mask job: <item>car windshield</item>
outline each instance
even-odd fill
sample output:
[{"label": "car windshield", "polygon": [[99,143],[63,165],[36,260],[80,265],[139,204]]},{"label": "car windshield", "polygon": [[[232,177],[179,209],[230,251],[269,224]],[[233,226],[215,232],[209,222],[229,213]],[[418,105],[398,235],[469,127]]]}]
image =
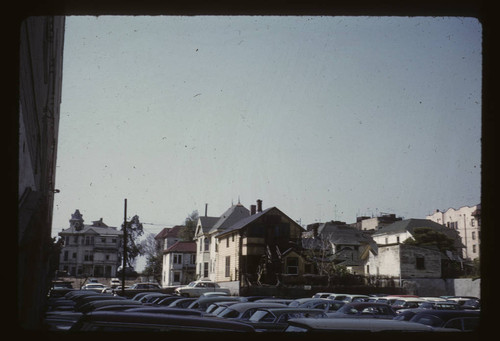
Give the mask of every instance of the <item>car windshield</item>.
[{"label": "car windshield", "polygon": [[191,282],[186,286],[190,287],[192,287],[196,286],[197,283],[195,282]]},{"label": "car windshield", "polygon": [[396,300],[393,304],[393,305],[400,306],[404,305],[406,301],[402,300]]},{"label": "car windshield", "polygon": [[267,311],[261,310],[257,310],[249,319],[249,321],[254,322],[273,322],[275,318],[275,316],[269,312]]},{"label": "car windshield", "polygon": [[410,322],[415,322],[435,327],[439,327],[443,324],[443,320],[442,320],[438,317],[433,315],[423,314],[421,315],[417,315],[410,319]]},{"label": "car windshield", "polygon": [[217,316],[225,318],[234,318],[238,317],[239,314],[238,311],[234,310],[230,308],[227,308],[225,309],[217,315]]}]

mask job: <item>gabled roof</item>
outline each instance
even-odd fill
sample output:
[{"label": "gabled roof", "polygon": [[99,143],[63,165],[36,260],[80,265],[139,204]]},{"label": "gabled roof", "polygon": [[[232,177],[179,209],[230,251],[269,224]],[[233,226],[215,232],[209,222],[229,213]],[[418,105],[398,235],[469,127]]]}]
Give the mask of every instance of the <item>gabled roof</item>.
[{"label": "gabled roof", "polygon": [[318,233],[322,238],[326,238],[336,245],[353,245],[372,244],[376,245],[374,241],[368,234],[364,233],[356,228],[348,225],[339,225],[331,223],[325,223],[317,229],[322,232]]},{"label": "gabled roof", "polygon": [[155,237],[155,239],[165,239],[168,231],[170,229],[168,228],[163,228]]},{"label": "gabled roof", "polygon": [[455,240],[455,247],[464,247],[459,238],[457,231],[456,231],[438,223],[431,220],[425,219],[405,219],[407,220],[398,221],[386,226],[382,227],[372,235],[375,236],[388,234],[408,232],[413,235],[415,230],[415,229],[425,227],[431,228],[435,231],[444,233],[449,237]]},{"label": "gabled roof", "polygon": [[196,253],[196,242],[190,241],[178,241],[163,252],[164,253],[176,252],[191,253]]},{"label": "gabled roof", "polygon": [[261,212],[251,215],[237,222],[233,225],[227,228],[215,235],[217,237],[223,236],[224,234],[238,230],[239,230],[245,227],[251,223],[255,221],[264,215],[273,210],[275,210],[281,215],[287,218],[293,223],[297,225],[298,227],[302,229],[303,228],[299,225],[280,210],[278,208],[274,207],[269,207],[271,208],[266,209]]},{"label": "gabled roof", "polygon": [[201,216],[203,217],[199,217],[199,225],[201,225],[201,231],[199,231],[199,228],[196,232],[196,235],[204,234],[209,232],[217,222],[220,218],[221,217],[215,217]]},{"label": "gabled roof", "polygon": [[239,221],[250,216],[250,212],[247,208],[242,205],[238,203],[238,204],[232,206],[222,214],[217,222],[213,226],[209,231],[209,233],[213,233],[219,231],[224,230],[229,227],[230,227]]},{"label": "gabled roof", "polygon": [[179,231],[185,226],[180,225],[176,225],[176,226],[170,228],[166,228],[162,229],[162,231],[155,236],[155,239],[175,238],[177,239]]}]

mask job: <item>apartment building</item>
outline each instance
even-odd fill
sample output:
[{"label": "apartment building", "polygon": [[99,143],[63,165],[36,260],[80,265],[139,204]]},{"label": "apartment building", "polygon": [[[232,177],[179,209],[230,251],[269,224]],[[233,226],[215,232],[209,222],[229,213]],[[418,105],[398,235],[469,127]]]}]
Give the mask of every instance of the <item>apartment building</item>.
[{"label": "apartment building", "polygon": [[464,246],[462,258],[471,260],[478,259],[480,255],[480,242],[481,220],[481,204],[471,206],[465,206],[458,208],[460,209],[448,208],[445,212],[438,209],[432,214],[425,218],[438,223],[458,232],[459,235]]}]

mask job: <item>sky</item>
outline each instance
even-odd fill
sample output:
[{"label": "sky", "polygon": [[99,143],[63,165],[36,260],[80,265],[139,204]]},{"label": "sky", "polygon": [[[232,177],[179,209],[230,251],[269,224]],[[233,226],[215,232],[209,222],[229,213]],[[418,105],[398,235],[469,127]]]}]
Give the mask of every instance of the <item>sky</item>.
[{"label": "sky", "polygon": [[479,204],[481,191],[481,128],[482,28],[478,19],[461,17],[391,17],[277,16],[67,16],[66,21],[63,64],[63,80],[55,187],[61,191],[55,195],[52,236],[69,227],[70,215],[79,208],[86,225],[101,218],[109,226],[121,227],[124,217],[124,200],[127,199],[127,220],[137,214],[147,233],[158,233],[163,228],[181,224],[194,209],[204,216],[206,204],[208,216],[219,216],[232,205],[239,202],[248,208],[261,198],[264,208],[276,207],[302,225],[333,220],[355,222],[357,217],[392,213],[405,218],[424,218],[435,211]]}]

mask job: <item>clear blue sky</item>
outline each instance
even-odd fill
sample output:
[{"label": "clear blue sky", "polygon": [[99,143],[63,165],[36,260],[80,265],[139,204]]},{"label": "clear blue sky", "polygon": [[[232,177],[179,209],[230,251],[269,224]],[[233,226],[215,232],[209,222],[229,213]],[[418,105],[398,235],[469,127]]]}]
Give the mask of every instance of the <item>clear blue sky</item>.
[{"label": "clear blue sky", "polygon": [[406,218],[422,218],[436,210],[480,204],[481,150],[481,24],[474,18],[404,17],[346,17],[192,16],[188,17],[156,16],[149,17],[69,16],[66,20],[62,99],[55,187],[61,191],[54,198],[53,236],[68,226],[71,214],[79,208],[87,224],[102,217],[108,225],[119,227],[123,221],[123,199],[128,198],[128,217],[138,214],[142,222],[147,233],[157,233],[164,227],[179,224],[195,209],[202,215],[208,202],[208,216],[218,216],[239,199],[247,207],[262,198],[264,208],[275,206],[303,225],[333,219],[354,222],[357,216],[393,213]]}]

